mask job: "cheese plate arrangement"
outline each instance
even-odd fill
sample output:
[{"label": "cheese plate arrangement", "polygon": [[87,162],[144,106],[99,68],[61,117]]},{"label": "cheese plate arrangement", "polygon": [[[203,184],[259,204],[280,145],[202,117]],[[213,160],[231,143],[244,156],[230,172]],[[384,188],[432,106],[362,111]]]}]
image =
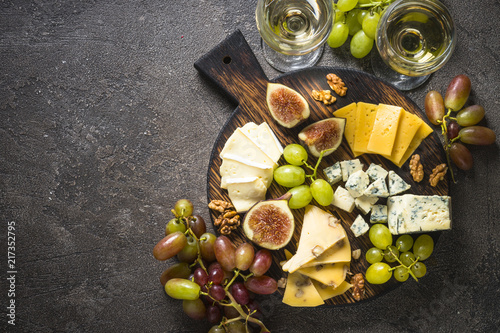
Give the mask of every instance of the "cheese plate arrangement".
[{"label": "cheese plate arrangement", "polygon": [[[329,285],[345,288],[351,277],[359,273],[365,275],[371,265],[364,256],[373,246],[368,230],[375,225],[388,226],[395,241],[399,235],[413,234],[412,242],[424,231],[436,242],[440,232],[451,228],[451,200],[448,196],[448,175],[431,186],[429,179],[435,167],[447,163],[440,139],[427,123],[425,115],[413,101],[396,89],[369,74],[344,68],[315,67],[285,74],[271,81],[267,79],[241,34],[236,32],[194,64],[197,69],[238,102],[238,106],[222,129],[214,145],[209,165],[207,189],[209,202],[216,201],[232,203],[243,221],[247,220],[248,210],[257,203],[277,199],[301,186],[312,188],[320,181],[327,182],[333,191],[333,200],[319,203],[321,195],[314,196],[307,205],[290,210],[294,221],[293,232],[287,236],[288,226],[270,232],[284,236],[276,239],[280,246],[270,247],[274,263],[267,274],[277,279],[286,278],[300,280],[309,275],[313,284],[328,283],[328,276],[339,275],[341,280]],[[353,304],[382,294],[402,284],[392,277],[385,283],[365,283],[362,297],[357,297],[351,292],[344,292],[337,296],[324,299],[316,297],[316,303],[287,296],[298,293],[296,289],[281,291],[285,296],[284,302],[294,306],[335,305]],[[327,119],[340,119],[341,138],[339,146],[320,157],[310,141],[300,139],[299,133],[304,133],[305,128]],[[280,105],[274,107],[270,96],[281,87],[284,100],[294,100],[300,108],[295,119],[280,118]],[[327,77],[332,74],[339,78],[347,89],[344,96],[331,91],[337,100],[330,104],[312,98],[314,93],[330,90]],[[282,156],[287,147],[299,144],[307,148],[307,165],[292,165]],[[246,221],[243,226],[230,230],[229,237],[235,245],[251,241],[258,247],[262,245],[261,239],[244,230]],[[411,155],[419,154],[424,179],[418,181],[414,180],[409,166]],[[346,255],[342,258],[329,261],[320,261],[342,249]],[[328,236],[328,221],[342,227]],[[216,221],[221,215],[218,211],[212,210],[212,220]],[[313,255],[308,246],[321,250]],[[428,225],[415,224],[417,220],[425,220]],[[434,212],[441,215],[437,218],[427,218]],[[355,260],[351,255],[357,251],[361,256]],[[293,198],[289,202],[293,208]]]}]

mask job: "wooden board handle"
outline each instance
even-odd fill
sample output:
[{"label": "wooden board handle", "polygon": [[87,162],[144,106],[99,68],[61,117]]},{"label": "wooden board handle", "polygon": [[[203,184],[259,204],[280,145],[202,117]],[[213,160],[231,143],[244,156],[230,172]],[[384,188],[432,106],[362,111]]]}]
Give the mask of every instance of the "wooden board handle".
[{"label": "wooden board handle", "polygon": [[239,103],[241,108],[245,109],[255,104],[255,100],[262,100],[266,93],[268,80],[249,45],[240,30],[237,30],[219,44],[195,62],[194,67],[201,73],[208,77],[222,89],[232,98]]}]

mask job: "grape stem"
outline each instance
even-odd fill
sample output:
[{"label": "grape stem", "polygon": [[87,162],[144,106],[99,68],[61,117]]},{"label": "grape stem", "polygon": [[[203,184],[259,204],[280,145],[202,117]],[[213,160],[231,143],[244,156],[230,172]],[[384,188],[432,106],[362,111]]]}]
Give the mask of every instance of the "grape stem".
[{"label": "grape stem", "polygon": [[188,234],[192,236],[196,241],[197,248],[197,252],[198,254],[196,259],[189,267],[191,268],[195,266],[197,264],[199,264],[202,269],[208,274],[208,271],[203,262],[201,254],[201,250],[199,241],[200,241],[189,226],[188,226],[187,222],[186,224],[188,227],[186,231],[186,234]]},{"label": "grape stem", "polygon": [[313,172],[313,173],[309,175],[306,175],[306,177],[308,177],[312,179],[313,181],[317,179],[317,170],[322,160],[324,154],[329,151],[333,150],[333,148],[330,149],[322,150],[314,167],[311,166],[305,162],[304,163],[305,166],[314,171]]},{"label": "grape stem", "polygon": [[440,124],[441,128],[442,135],[444,142],[444,148],[448,166],[450,171],[450,173],[453,183],[456,183],[455,176],[454,178],[454,173],[450,158],[449,150],[451,146],[451,143],[453,143],[458,137],[451,140],[451,142],[448,138],[447,133],[447,118],[454,119],[451,115],[452,110],[448,108],[447,114],[443,116],[443,118],[444,119],[436,121]]},{"label": "grape stem", "polygon": [[411,270],[411,267],[418,261],[420,257],[417,257],[415,261],[413,261],[413,263],[408,266],[404,265],[402,262],[394,252],[390,246],[388,246],[387,249],[390,253],[391,256],[395,258],[400,265],[395,267],[390,268],[389,271],[392,271],[400,267],[402,267],[406,268],[408,272],[412,277],[414,280],[418,282],[418,279]]},{"label": "grape stem", "polygon": [[240,315],[241,316],[231,319],[227,320],[224,324],[226,324],[230,322],[237,321],[243,319],[245,320],[245,323],[250,322],[257,324],[261,329],[267,332],[269,332],[269,331],[263,323],[259,320],[253,317],[252,318],[250,314],[245,313],[241,305],[237,303],[233,296],[226,290],[226,294],[228,298],[229,298],[231,302],[230,305],[231,305],[237,310]]}]

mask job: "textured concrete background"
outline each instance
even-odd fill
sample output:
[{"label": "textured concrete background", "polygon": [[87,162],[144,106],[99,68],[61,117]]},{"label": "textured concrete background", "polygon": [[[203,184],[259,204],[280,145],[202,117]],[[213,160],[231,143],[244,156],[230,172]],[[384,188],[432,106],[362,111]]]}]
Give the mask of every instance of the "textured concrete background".
[{"label": "textured concrete background", "polygon": [[[179,302],[166,297],[157,279],[166,264],[155,261],[150,252],[162,234],[175,200],[184,197],[192,199],[197,212],[208,218],[206,203],[206,173],[212,144],[235,105],[196,72],[192,63],[236,29],[241,29],[269,78],[279,75],[266,64],[259,51],[259,36],[254,23],[255,0],[137,1],[114,0],[0,1],[0,175],[1,331],[38,332],[204,332],[209,326],[186,318]],[[500,263],[499,154],[497,145],[473,149],[475,169],[458,175],[458,183],[452,186],[454,230],[443,233],[429,265],[429,275],[418,283],[411,281],[379,298],[350,307],[303,309],[285,307],[277,296],[262,301],[268,327],[274,332],[497,332],[500,325]],[[472,102],[482,104],[488,112],[486,124],[500,134],[499,98],[500,8],[498,0],[446,1],[458,28],[458,46],[449,63],[421,87],[407,94],[422,108],[426,91],[436,89],[444,93],[450,79],[461,72],[469,75],[473,83]],[[7,223],[16,222],[16,327],[7,326]],[[319,64],[361,69],[371,73],[369,58],[356,61],[345,47],[337,50],[327,49]]]}]

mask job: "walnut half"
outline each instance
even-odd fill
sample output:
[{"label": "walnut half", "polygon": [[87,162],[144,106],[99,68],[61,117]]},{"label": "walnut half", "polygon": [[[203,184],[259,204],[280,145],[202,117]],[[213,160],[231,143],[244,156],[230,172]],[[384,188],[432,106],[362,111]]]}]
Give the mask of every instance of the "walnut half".
[{"label": "walnut half", "polygon": [[423,166],[420,160],[420,155],[418,154],[414,154],[411,158],[409,166],[410,166],[410,172],[415,182],[419,182],[423,180],[424,176]]},{"label": "walnut half", "polygon": [[329,90],[322,90],[318,91],[316,90],[312,90],[311,94],[314,99],[318,101],[322,102],[326,105],[328,105],[333,104],[336,100],[336,98],[335,97],[331,95],[331,91]]},{"label": "walnut half", "polygon": [[438,184],[440,180],[443,180],[446,173],[448,169],[447,164],[443,163],[438,165],[433,169],[431,176],[430,174],[429,181],[430,185],[434,187]]},{"label": "walnut half", "polygon": [[352,295],[356,301],[360,301],[364,295],[365,293],[365,288],[364,290],[365,285],[364,278],[362,274],[363,273],[356,273],[351,279],[351,284],[353,285],[352,290],[353,288]]},{"label": "walnut half", "polygon": [[336,74],[331,73],[326,76],[327,82],[331,89],[335,91],[339,96],[345,96],[347,91],[347,88],[341,78],[336,75]]},{"label": "walnut half", "polygon": [[225,201],[219,200],[213,200],[208,204],[209,208],[220,212],[220,215],[215,219],[214,224],[215,227],[218,227],[219,232],[223,235],[229,235],[233,230],[237,229],[240,225],[240,217],[234,209],[231,203]]}]

